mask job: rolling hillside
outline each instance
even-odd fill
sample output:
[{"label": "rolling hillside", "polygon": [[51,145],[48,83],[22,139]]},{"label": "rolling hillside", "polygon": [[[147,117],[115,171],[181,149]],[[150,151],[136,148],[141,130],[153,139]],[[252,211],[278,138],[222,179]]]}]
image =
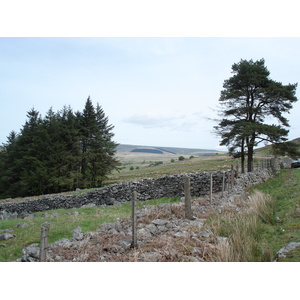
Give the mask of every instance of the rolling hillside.
[{"label": "rolling hillside", "polygon": [[[271,145],[269,145],[255,149],[255,154],[258,155],[272,155],[272,152]],[[293,142],[297,144],[298,144],[298,145],[300,149],[300,138],[297,138],[292,140],[289,142]]]},{"label": "rolling hillside", "polygon": [[134,145],[121,144],[117,146],[117,152],[132,152],[147,153],[164,154],[185,155],[201,156],[212,155],[217,153],[221,153],[220,151],[204,149],[189,148],[169,147],[148,146]]}]

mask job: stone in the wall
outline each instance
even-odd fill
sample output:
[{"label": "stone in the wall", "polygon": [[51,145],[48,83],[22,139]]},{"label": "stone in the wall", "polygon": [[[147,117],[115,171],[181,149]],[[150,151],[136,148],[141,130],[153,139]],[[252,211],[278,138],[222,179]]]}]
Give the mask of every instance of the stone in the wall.
[{"label": "stone in the wall", "polygon": [[[135,190],[138,192],[138,200],[141,201],[165,197],[180,197],[184,196],[183,178],[184,174],[180,175],[170,175],[157,178],[148,178],[138,181],[131,181],[113,184],[105,187],[77,195],[57,195],[53,196],[49,195],[36,199],[31,199],[21,202],[13,202],[0,204],[0,220],[3,219],[21,217],[24,212],[28,215],[36,212],[49,210],[79,208],[83,206],[94,204],[97,206],[104,205],[112,205],[116,202],[126,202],[131,201],[132,191]],[[191,180],[191,196],[199,197],[210,193],[210,172],[200,172],[196,173],[191,173],[187,174]],[[267,170],[260,170],[252,173],[241,174],[235,181],[235,193],[238,189],[242,189],[247,186],[261,182],[272,176],[271,172]],[[212,172],[213,184],[213,193],[220,192],[222,189],[223,172]],[[226,178],[229,178],[230,171],[225,172]]]}]

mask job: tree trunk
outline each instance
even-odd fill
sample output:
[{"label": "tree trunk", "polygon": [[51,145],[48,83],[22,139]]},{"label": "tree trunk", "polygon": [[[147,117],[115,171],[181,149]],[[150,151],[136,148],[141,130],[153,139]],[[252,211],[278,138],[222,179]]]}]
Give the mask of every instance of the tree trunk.
[{"label": "tree trunk", "polygon": [[244,142],[245,144],[245,140],[243,137],[242,141],[241,152],[241,173],[245,173],[245,149]]},{"label": "tree trunk", "polygon": [[253,155],[254,151],[253,150],[253,146],[248,146],[248,172],[252,172],[253,160]]}]

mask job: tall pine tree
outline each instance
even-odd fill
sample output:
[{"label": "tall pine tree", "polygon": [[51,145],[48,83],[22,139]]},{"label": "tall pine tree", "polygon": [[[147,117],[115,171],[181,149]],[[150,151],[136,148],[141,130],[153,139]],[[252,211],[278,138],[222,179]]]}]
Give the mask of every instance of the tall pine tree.
[{"label": "tall pine tree", "polygon": [[61,192],[80,188],[101,186],[103,179],[119,164],[114,156],[116,144],[112,139],[114,135],[112,131],[114,127],[108,123],[108,119],[98,103],[95,109],[89,96],[82,112],[73,113],[71,107],[64,106],[62,110],[56,113],[50,108],[43,120],[36,109],[31,109],[27,114],[27,120],[19,134],[11,131],[6,143],[0,149],[0,198],[36,195]]},{"label": "tall pine tree", "polygon": [[[260,142],[269,142],[276,145],[284,145],[283,142],[287,141],[287,137],[289,124],[284,114],[289,112],[293,105],[297,100],[295,95],[297,84],[292,84],[284,85],[269,78],[270,73],[265,65],[264,59],[255,62],[252,60],[242,60],[232,66],[232,72],[234,75],[224,82],[219,101],[221,105],[223,118],[215,128],[217,133],[222,138],[221,145],[227,145],[232,153],[237,152],[242,159],[247,155],[248,161],[248,171],[252,171],[254,149]],[[267,117],[271,117],[277,120],[279,124],[269,124],[265,121]]]}]

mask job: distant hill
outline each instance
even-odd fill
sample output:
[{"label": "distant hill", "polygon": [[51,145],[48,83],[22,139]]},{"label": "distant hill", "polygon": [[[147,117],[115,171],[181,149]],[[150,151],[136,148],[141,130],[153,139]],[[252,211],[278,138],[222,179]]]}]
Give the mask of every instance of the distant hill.
[{"label": "distant hill", "polygon": [[130,145],[125,144],[121,144],[116,147],[117,152],[127,152],[125,153],[131,152],[160,154],[169,153],[169,154],[182,155],[200,156],[213,155],[219,153],[224,153],[224,152],[213,150],[206,149],[188,148],[170,147],[152,146]]},{"label": "distant hill", "polygon": [[[260,148],[255,149],[255,154],[260,155],[272,155],[271,146],[272,145],[268,145]],[[293,142],[299,145],[299,149],[300,147],[300,138],[297,138],[292,140],[289,142]]]}]

